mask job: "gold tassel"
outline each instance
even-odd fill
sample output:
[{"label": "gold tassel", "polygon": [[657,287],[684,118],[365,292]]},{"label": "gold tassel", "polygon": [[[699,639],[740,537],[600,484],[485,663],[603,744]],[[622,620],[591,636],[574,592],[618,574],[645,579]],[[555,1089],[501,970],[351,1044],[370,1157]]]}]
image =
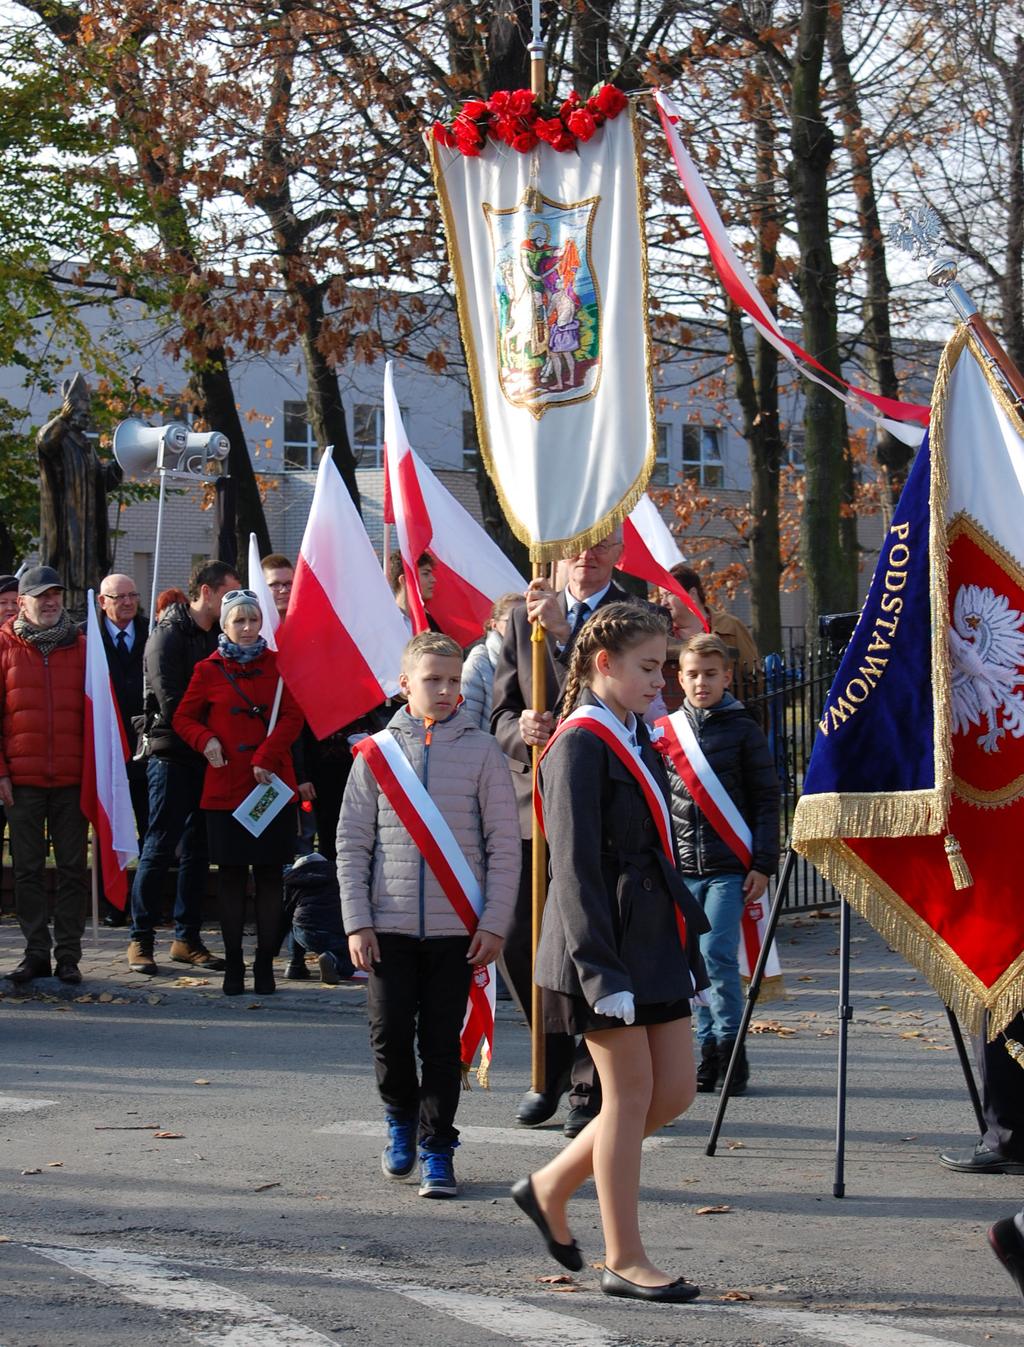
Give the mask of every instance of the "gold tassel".
[{"label": "gold tassel", "polygon": [[1024,1044],[1012,1038],[1004,1037],[1004,1044],[1008,1053],[1018,1066],[1024,1069]]},{"label": "gold tassel", "polygon": [[489,1080],[490,1058],[482,1058],[477,1073],[478,1082],[481,1088],[485,1090],[490,1090]]},{"label": "gold tassel", "polygon": [[960,843],[952,833],[945,835],[944,845],[947,858],[952,875],[955,889],[959,891],[973,886],[974,881],[962,852]]}]

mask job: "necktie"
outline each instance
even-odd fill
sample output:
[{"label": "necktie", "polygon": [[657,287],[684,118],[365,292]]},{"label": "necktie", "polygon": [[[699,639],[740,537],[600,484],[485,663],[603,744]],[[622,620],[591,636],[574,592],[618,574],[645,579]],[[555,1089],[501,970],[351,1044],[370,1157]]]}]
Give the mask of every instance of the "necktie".
[{"label": "necktie", "polygon": [[117,636],[116,647],[118,654],[123,662],[127,662],[130,656],[130,652],[127,643],[127,638],[125,630],[120,630]]},{"label": "necktie", "polygon": [[573,644],[582,626],[590,615],[591,610],[585,602],[577,601],[570,610],[571,630],[568,644]]}]

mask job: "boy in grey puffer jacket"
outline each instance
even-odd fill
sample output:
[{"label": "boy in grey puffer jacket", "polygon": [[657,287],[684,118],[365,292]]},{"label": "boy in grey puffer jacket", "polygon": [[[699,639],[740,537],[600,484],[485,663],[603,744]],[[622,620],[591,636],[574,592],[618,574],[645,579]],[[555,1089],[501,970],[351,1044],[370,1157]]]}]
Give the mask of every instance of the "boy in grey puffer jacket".
[{"label": "boy in grey puffer jacket", "polygon": [[[457,1195],[452,1156],[459,1135],[454,1123],[461,1085],[460,1037],[473,967],[485,967],[497,957],[513,914],[521,856],[516,806],[505,758],[494,739],[471,724],[460,709],[461,650],[451,638],[427,631],[410,640],[404,653],[400,685],[409,702],[388,723],[386,749],[402,755],[446,823],[482,896],[483,907],[472,935],[375,775],[381,763],[375,740],[358,747],[345,794],[337,833],[337,859],[343,918],[353,964],[368,971],[368,1009],[377,1084],[385,1106],[389,1137],[381,1165],[387,1177],[406,1178],[414,1168],[418,1136],[421,1173],[420,1196],[445,1197]],[[420,1074],[414,1048],[418,1039]]]}]

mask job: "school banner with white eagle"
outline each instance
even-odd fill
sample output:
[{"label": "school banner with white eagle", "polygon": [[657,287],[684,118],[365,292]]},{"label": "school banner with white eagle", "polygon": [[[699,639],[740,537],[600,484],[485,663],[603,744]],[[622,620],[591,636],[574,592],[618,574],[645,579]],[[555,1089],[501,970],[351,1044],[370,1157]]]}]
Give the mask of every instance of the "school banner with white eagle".
[{"label": "school banner with white eagle", "polygon": [[945,349],[934,390],[930,430],[914,462],[883,545],[867,600],[827,699],[793,824],[793,843],[891,943],[926,975],[944,1001],[975,1031],[988,1013],[988,1035],[994,1038],[1024,1005],[1024,918],[1019,859],[1024,818],[1024,429],[1006,392],[965,330],[960,328]]},{"label": "school banner with white eagle", "polygon": [[598,541],[628,514],[643,492],[657,456],[647,315],[647,281],[637,127],[624,94],[606,85],[585,101],[574,95],[560,105],[541,106],[528,90],[495,93],[490,99],[468,101],[449,128],[436,123],[431,143],[434,178],[441,203],[481,451],[510,525],[536,561],[551,560]]}]

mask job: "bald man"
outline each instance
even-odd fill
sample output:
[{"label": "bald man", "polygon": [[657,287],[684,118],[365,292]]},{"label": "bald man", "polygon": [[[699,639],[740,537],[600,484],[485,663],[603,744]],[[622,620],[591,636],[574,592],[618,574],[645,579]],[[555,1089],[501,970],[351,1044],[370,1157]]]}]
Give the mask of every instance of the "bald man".
[{"label": "bald man", "polygon": [[[148,821],[148,793],[145,763],[134,759],[138,736],[135,721],[143,712],[143,658],[148,632],[148,622],[140,613],[140,592],[132,577],[122,574],[110,574],[101,581],[99,592],[100,629],[114,690],[131,755],[127,765],[129,785],[139,839],[140,852]],[[127,915],[108,904],[102,920],[105,926],[126,925]]]}]

